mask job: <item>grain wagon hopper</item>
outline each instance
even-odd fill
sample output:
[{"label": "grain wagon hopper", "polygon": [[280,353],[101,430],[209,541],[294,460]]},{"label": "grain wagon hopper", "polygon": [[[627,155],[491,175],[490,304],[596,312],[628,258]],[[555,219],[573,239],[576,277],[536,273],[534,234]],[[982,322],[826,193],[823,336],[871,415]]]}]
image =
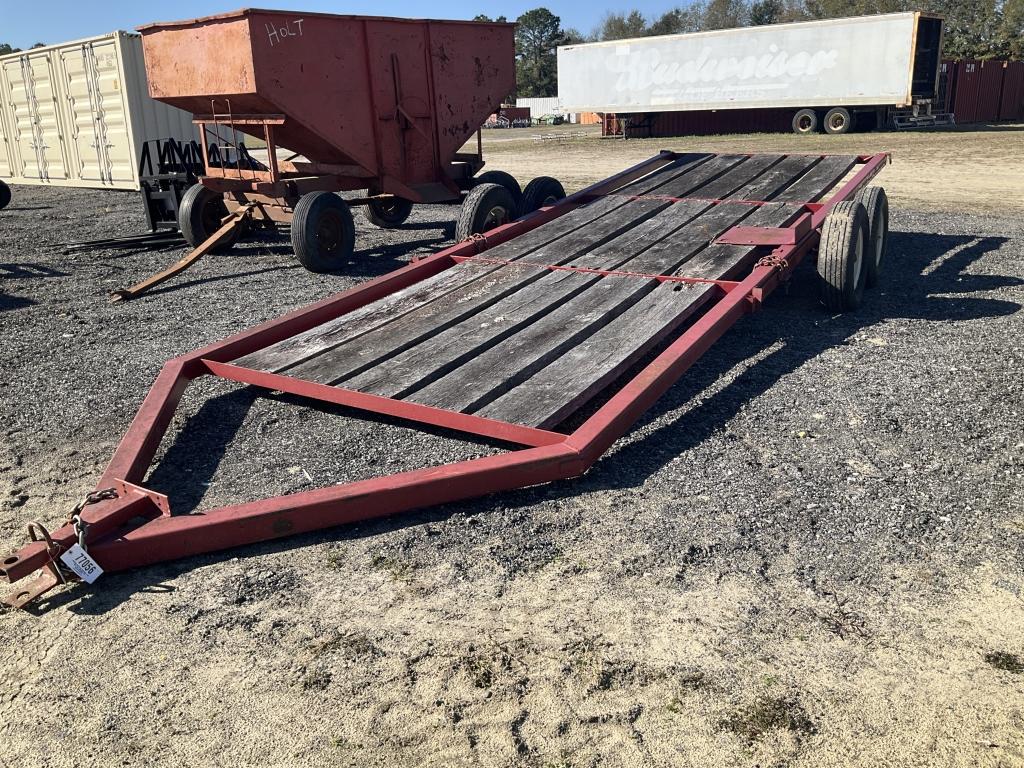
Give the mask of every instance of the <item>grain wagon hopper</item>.
[{"label": "grain wagon hopper", "polygon": [[[888,206],[883,189],[867,184],[888,162],[887,154],[853,156],[662,153],[556,203],[364,284],[166,363],[94,490],[52,534],[40,523],[29,524],[30,543],[0,561],[0,577],[14,583],[43,568],[41,576],[10,593],[6,602],[21,607],[63,582],[154,563],[581,475],[738,320],[755,309],[815,250],[822,302],[831,313],[857,309],[865,288],[879,282],[888,228]],[[395,419],[408,426],[448,430],[502,449],[477,458],[413,470],[197,512],[174,514],[167,497],[151,489],[150,465],[187,386],[202,375],[345,407],[353,414]]]},{"label": "grain wagon hopper", "polygon": [[[351,205],[365,205],[370,222],[382,227],[400,226],[416,203],[462,202],[455,234],[461,239],[504,223],[564,195],[560,185],[551,178],[539,178],[522,190],[514,178],[502,172],[479,173],[484,164],[479,134],[475,153],[459,151],[515,87],[514,24],[400,19],[246,9],[222,15],[141,27],[150,94],[157,100],[193,113],[201,131],[206,170],[198,185],[185,194],[179,212],[180,230],[195,251],[169,270],[119,295],[126,298],[177,273],[207,252],[227,250],[248,226],[290,224],[294,253],[305,267],[317,273],[342,268],[352,257],[356,240]],[[247,138],[266,144],[265,153],[254,151],[232,167],[213,167],[206,152],[210,136],[237,147]],[[333,193],[366,189],[365,197],[345,200]]]}]

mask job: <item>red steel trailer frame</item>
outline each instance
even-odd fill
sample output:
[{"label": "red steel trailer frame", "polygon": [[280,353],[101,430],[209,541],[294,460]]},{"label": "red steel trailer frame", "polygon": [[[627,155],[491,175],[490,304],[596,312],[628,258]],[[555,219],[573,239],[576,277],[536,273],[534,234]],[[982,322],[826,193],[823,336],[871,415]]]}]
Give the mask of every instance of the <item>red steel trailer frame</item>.
[{"label": "red steel trailer frame", "polygon": [[[859,156],[854,171],[826,203],[804,203],[804,213],[785,228],[732,227],[715,242],[773,247],[742,280],[715,280],[653,275],[644,278],[715,284],[703,302],[705,312],[570,434],[505,422],[242,367],[230,361],[289,338],[426,279],[467,260],[485,259],[487,251],[672,162],[678,155],[666,151],[546,208],[362,285],[166,363],[107,467],[89,504],[76,509],[75,520],[49,534],[37,524],[30,525],[31,543],[2,560],[0,575],[14,583],[43,568],[38,579],[9,595],[8,602],[20,608],[68,578],[56,560],[77,541],[86,544],[90,556],[106,571],[116,571],[489,494],[580,476],[719,338],[744,315],[755,310],[818,243],[825,218],[838,202],[850,199],[882,169],[889,159],[887,154]],[[183,392],[193,380],[205,374],[329,403],[520,446],[502,454],[172,517],[166,497],[141,485]]]}]

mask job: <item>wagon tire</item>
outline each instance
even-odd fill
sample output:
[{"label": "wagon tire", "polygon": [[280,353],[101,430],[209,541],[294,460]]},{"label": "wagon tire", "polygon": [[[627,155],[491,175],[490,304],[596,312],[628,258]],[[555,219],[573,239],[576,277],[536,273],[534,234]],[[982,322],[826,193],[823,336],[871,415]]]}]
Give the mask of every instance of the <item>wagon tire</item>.
[{"label": "wagon tire", "polygon": [[807,135],[817,133],[819,124],[818,114],[812,109],[801,109],[795,113],[792,122],[792,129],[794,133],[801,135]]},{"label": "wagon tire", "polygon": [[817,263],[817,271],[820,278],[820,298],[825,307],[831,312],[837,313],[857,309],[862,301],[866,276],[865,261],[868,256],[869,238],[867,214],[863,205],[857,200],[839,202],[826,218],[821,233]]},{"label": "wagon tire", "polygon": [[[183,196],[178,211],[178,225],[182,235],[186,241],[194,250],[220,228],[222,220],[229,214],[222,195],[200,184],[195,184],[189,188]],[[211,253],[218,254],[225,253],[231,249],[240,236],[240,227],[236,227],[227,237],[211,249]]]},{"label": "wagon tire", "polygon": [[517,217],[522,209],[523,192],[517,180],[510,174],[506,172],[497,170],[483,172],[476,178],[474,187],[483,184],[497,184],[508,190],[514,201],[516,206],[516,215]]},{"label": "wagon tire", "polygon": [[373,224],[384,229],[397,228],[407,220],[413,209],[413,203],[403,198],[393,197],[387,199],[371,200],[367,205],[365,211],[366,218]]},{"label": "wagon tire", "polygon": [[855,198],[864,206],[867,216],[869,235],[869,246],[865,259],[865,286],[870,289],[879,283],[887,246],[889,226],[889,206],[884,187],[871,186],[860,191]]},{"label": "wagon tire", "polygon": [[0,179],[0,210],[1,210],[7,207],[11,201],[12,197],[12,193],[10,187]]},{"label": "wagon tire", "polygon": [[564,189],[560,182],[552,177],[543,176],[536,178],[529,182],[523,192],[523,197],[519,214],[524,215],[556,203],[566,197]]},{"label": "wagon tire", "polygon": [[303,195],[295,206],[291,226],[291,240],[297,260],[310,272],[319,273],[335,271],[343,268],[352,260],[355,242],[355,227],[351,210],[345,201],[333,192],[318,191]]},{"label": "wagon tire", "polygon": [[472,188],[462,202],[456,224],[455,235],[457,241],[466,240],[477,234],[481,234],[516,219],[516,204],[512,196],[504,186],[491,183],[486,183]]},{"label": "wagon tire", "polygon": [[850,112],[846,108],[837,107],[829,110],[826,114],[824,120],[824,129],[827,134],[836,135],[846,134],[853,128],[853,118]]}]

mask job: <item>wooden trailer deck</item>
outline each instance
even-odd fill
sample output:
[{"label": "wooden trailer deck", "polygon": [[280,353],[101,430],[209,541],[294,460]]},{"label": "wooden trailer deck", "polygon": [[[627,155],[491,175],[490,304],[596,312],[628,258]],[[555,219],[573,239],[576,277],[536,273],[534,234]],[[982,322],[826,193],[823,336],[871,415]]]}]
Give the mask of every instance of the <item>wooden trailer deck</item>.
[{"label": "wooden trailer deck", "polygon": [[664,167],[511,240],[463,260],[436,275],[306,331],[232,361],[232,365],[526,426],[550,429],[560,424],[722,290],[715,282],[660,281],[656,275],[725,282],[743,276],[771,247],[714,243],[731,227],[787,227],[807,211],[806,205],[826,198],[859,162],[857,156],[685,154]]}]

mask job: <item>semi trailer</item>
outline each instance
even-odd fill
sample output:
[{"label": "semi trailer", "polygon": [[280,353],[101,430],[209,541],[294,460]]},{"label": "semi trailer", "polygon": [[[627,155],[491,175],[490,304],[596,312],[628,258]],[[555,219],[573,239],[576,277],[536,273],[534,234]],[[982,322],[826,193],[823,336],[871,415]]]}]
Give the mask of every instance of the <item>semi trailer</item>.
[{"label": "semi trailer", "polygon": [[943,33],[943,17],[919,12],[887,14],[560,46],[557,51],[559,100],[567,111],[612,113],[640,117],[672,112],[735,111],[735,124],[782,112],[795,133],[845,133],[856,127],[935,123]]}]

